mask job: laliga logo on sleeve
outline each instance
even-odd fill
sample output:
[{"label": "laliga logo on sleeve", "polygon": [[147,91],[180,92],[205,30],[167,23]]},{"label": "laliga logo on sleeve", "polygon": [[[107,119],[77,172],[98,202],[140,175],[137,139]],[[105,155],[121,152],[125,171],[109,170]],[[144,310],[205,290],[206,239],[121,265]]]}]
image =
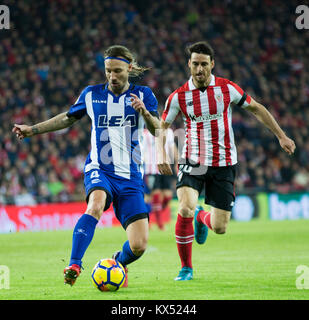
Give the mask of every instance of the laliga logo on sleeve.
[{"label": "laliga logo on sleeve", "polygon": [[297,18],[295,22],[296,28],[300,30],[305,29],[309,29],[309,7],[305,5],[300,5],[296,7],[296,13],[299,14],[300,14]]},{"label": "laliga logo on sleeve", "polygon": [[0,30],[3,29],[10,29],[10,12],[8,6],[4,5],[0,5]]}]

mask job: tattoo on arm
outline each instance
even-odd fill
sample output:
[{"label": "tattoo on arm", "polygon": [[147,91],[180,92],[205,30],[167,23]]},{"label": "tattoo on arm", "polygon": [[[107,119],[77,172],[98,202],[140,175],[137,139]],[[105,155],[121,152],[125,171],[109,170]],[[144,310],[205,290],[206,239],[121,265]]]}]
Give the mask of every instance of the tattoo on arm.
[{"label": "tattoo on arm", "polygon": [[63,129],[69,127],[75,122],[79,119],[72,117],[67,117],[66,113],[62,113],[50,119],[32,126],[32,131],[34,135],[37,134],[55,131]]},{"label": "tattoo on arm", "polygon": [[39,132],[38,128],[32,127],[32,133],[35,135],[39,133]]},{"label": "tattoo on arm", "polygon": [[156,129],[160,129],[160,122],[157,116],[150,113],[149,113],[148,117],[144,117],[145,122],[148,130],[149,130],[151,134],[155,136],[156,132]]}]

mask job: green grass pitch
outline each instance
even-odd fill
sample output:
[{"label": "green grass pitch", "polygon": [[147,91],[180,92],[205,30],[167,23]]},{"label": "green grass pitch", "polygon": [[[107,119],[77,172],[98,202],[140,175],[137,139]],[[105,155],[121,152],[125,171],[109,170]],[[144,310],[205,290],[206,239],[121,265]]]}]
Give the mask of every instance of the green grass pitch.
[{"label": "green grass pitch", "polygon": [[174,222],[168,225],[166,232],[159,231],[156,226],[151,227],[148,250],[142,258],[129,266],[129,288],[123,288],[116,292],[101,292],[93,287],[90,278],[91,269],[99,259],[110,257],[115,251],[120,249],[127,236],[121,227],[97,229],[93,240],[84,257],[84,269],[73,288],[63,284],[63,269],[67,265],[70,254],[72,231],[29,232],[0,235],[0,265],[7,265],[10,270],[10,289],[0,289],[0,300],[24,300],[33,299],[37,300],[72,299],[133,300],[228,300],[293,299],[309,299],[309,290],[296,288],[296,269],[299,264],[309,266],[309,253],[308,249],[309,237],[309,220],[285,221],[280,222],[257,220],[243,223],[231,221],[226,235],[217,235],[210,231],[209,237],[204,245],[193,244],[194,281],[176,282],[172,279],[178,274],[180,265],[174,238]]}]

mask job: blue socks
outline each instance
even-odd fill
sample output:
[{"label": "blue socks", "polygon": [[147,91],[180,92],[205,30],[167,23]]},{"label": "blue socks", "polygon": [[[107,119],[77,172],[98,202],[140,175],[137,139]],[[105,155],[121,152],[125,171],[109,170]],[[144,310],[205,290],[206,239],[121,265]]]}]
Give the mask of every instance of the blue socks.
[{"label": "blue socks", "polygon": [[116,258],[124,267],[128,264],[129,264],[140,258],[140,256],[136,256],[132,251],[129,244],[129,243],[128,239],[124,244],[122,250],[118,255]]},{"label": "blue socks", "polygon": [[91,243],[98,220],[92,216],[87,214],[83,214],[79,219],[76,224],[73,233],[73,235],[71,257],[69,265],[76,264],[80,266],[82,265],[81,260],[90,243]]},{"label": "blue socks", "polygon": [[[82,267],[82,262],[81,260],[93,238],[93,237],[98,220],[92,216],[87,214],[83,214],[79,219],[76,224],[73,233],[71,257],[69,265],[76,264]],[[131,263],[140,258],[140,256],[136,256],[132,251],[129,244],[128,239],[124,244],[121,251],[116,258],[123,266],[125,266]]]}]

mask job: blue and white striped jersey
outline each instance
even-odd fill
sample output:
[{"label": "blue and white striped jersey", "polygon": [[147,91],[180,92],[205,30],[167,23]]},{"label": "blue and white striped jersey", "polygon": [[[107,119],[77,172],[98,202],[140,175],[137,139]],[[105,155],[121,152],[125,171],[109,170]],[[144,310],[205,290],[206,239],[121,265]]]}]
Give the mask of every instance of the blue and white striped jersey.
[{"label": "blue and white striped jersey", "polygon": [[157,113],[158,101],[149,87],[130,84],[129,90],[116,97],[108,88],[108,84],[101,84],[99,85],[89,86],[84,89],[74,105],[71,106],[67,114],[69,116],[73,116],[78,119],[87,114],[90,118],[92,123],[91,132],[91,150],[87,157],[84,169],[85,173],[93,169],[100,169],[109,174],[119,176],[128,179],[141,179],[143,174],[142,170],[142,143],[144,124],[144,119],[131,105],[131,98],[130,93],[137,95],[144,103],[148,111]]}]

